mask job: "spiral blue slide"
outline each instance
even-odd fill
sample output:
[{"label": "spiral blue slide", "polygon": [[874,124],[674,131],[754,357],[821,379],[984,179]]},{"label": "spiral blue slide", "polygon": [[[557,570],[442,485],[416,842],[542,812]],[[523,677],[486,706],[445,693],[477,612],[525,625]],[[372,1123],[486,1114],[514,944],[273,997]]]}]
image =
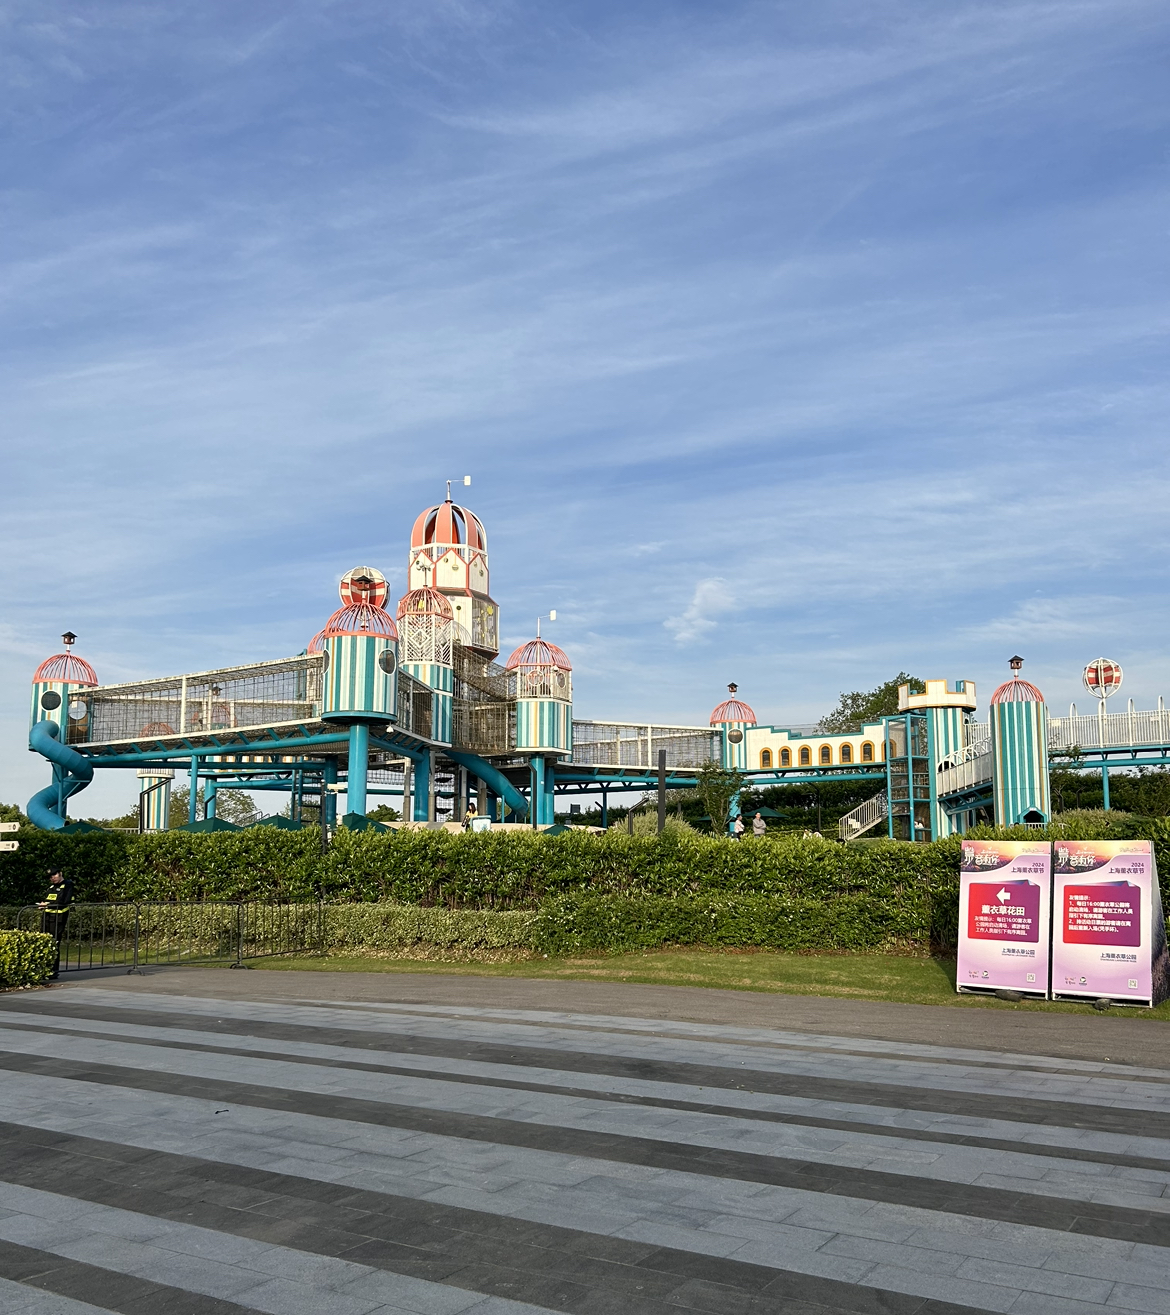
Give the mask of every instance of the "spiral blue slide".
[{"label": "spiral blue slide", "polygon": [[53,783],[33,796],[27,806],[28,817],[36,827],[46,830],[61,830],[66,824],[65,809],[67,799],[87,786],[93,780],[94,766],[81,754],[59,742],[59,729],[55,721],[43,720],[34,724],[29,737],[29,748],[53,763]]}]

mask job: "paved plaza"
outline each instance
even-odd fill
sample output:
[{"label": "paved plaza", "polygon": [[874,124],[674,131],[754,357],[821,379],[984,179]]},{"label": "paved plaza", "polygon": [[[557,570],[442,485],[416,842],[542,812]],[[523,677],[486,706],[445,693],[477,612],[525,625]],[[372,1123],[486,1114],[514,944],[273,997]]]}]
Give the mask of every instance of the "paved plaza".
[{"label": "paved plaza", "polygon": [[1074,1315],[1170,1311],[1170,1055],[1166,1025],[1151,1021],[809,1001],[734,993],[478,979],[193,970],[83,980],[0,997],[0,1312],[36,1315],[178,1312],[194,1315],[509,1312],[928,1315],[977,1311]]}]

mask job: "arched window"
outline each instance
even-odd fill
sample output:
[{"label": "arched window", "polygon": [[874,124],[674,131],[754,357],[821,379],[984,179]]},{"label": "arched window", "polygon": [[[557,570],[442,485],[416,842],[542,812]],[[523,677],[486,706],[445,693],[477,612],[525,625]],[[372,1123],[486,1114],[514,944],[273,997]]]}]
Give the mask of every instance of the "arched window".
[{"label": "arched window", "polygon": [[820,761],[821,765],[829,765],[832,761],[832,753],[831,746],[827,745],[822,745],[820,749]]},{"label": "arched window", "polygon": [[783,767],[787,767],[791,765],[791,752],[787,747],[780,750],[780,765]]},{"label": "arched window", "polygon": [[770,749],[763,749],[760,755],[760,763],[761,769],[767,769],[772,767],[772,753]]},{"label": "arched window", "polygon": [[811,765],[811,750],[806,746],[800,749],[799,754],[800,766],[806,766]]},{"label": "arched window", "polygon": [[874,747],[872,743],[868,741],[862,744],[861,755],[861,762],[874,762]]},{"label": "arched window", "polygon": [[843,764],[852,762],[852,747],[846,743],[841,745],[840,752],[840,762]]}]

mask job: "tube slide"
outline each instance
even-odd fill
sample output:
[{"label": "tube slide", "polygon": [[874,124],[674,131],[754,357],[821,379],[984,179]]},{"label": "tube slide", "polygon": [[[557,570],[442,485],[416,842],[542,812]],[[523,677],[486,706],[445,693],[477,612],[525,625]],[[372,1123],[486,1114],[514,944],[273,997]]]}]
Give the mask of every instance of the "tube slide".
[{"label": "tube slide", "polygon": [[468,769],[471,773],[480,779],[497,795],[503,798],[509,810],[519,816],[527,815],[529,808],[528,802],[503,774],[489,763],[476,755],[444,748],[444,755]]},{"label": "tube slide", "polygon": [[59,742],[59,729],[55,721],[43,720],[34,724],[30,732],[29,743],[30,750],[39,753],[54,765],[54,783],[40,791],[28,802],[27,813],[32,823],[40,829],[57,830],[66,826],[65,802],[71,795],[83,789],[92,781],[94,770],[92,763],[81,754]]}]

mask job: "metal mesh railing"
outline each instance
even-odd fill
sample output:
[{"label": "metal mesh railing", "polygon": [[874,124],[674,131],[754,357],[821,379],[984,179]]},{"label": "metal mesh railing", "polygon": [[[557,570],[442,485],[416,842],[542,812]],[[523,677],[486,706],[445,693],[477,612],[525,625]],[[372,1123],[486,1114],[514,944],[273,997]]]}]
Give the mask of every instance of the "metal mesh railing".
[{"label": "metal mesh railing", "polygon": [[667,768],[698,767],[721,760],[720,734],[704,728],[660,726],[573,720],[573,764],[585,766],[656,768],[658,751],[665,749]]},{"label": "metal mesh railing", "polygon": [[[276,905],[191,902],[168,904],[76,904],[69,910],[60,940],[60,972],[124,966],[129,971],[143,966],[188,963],[236,962],[294,952],[317,952],[323,947],[324,918],[322,905]],[[55,932],[54,922],[34,906],[21,909],[15,923],[20,930]]]},{"label": "metal mesh railing", "polygon": [[205,734],[220,730],[266,726],[315,719],[320,713],[323,665],[323,655],[312,654],[240,667],[78,691],[69,704],[69,743],[113,743],[171,736]]}]

